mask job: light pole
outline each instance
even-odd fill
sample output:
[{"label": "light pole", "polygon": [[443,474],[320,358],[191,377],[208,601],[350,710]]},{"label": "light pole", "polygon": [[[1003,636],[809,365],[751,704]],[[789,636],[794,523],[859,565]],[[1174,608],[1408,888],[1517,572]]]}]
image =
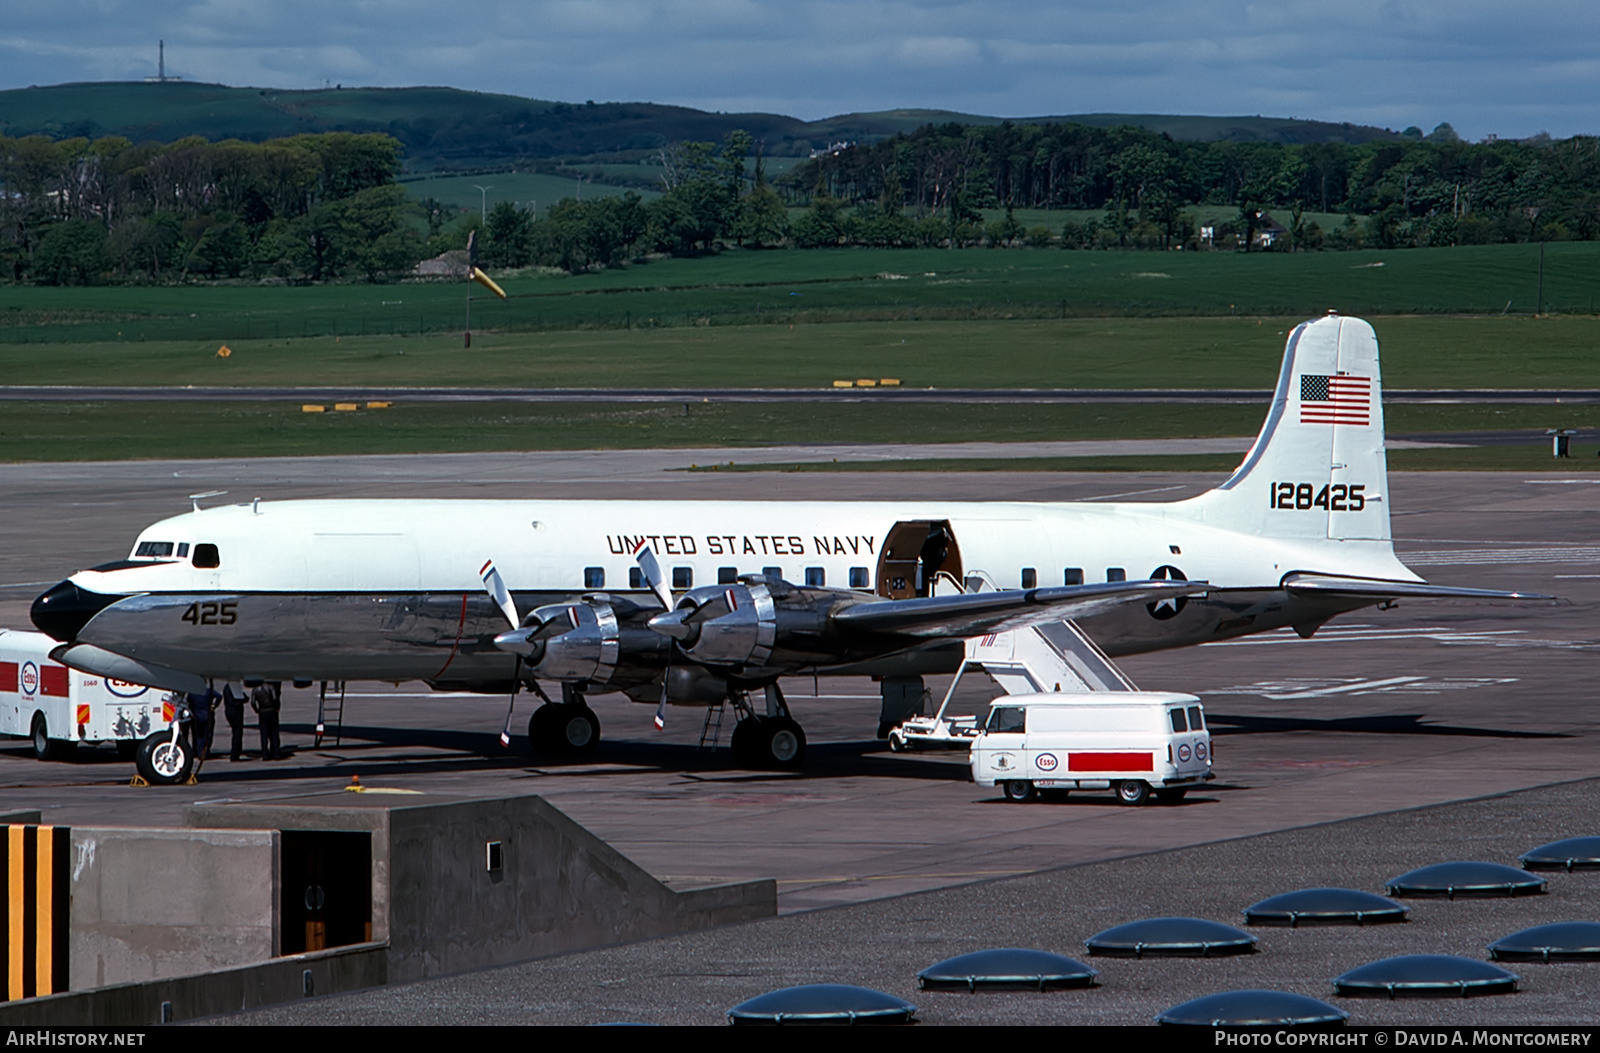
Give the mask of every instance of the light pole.
[{"label": "light pole", "polygon": [[480,189],[481,203],[480,217],[481,221],[486,223],[486,194],[489,189],[493,189],[492,185],[487,187],[474,185],[474,189]]}]

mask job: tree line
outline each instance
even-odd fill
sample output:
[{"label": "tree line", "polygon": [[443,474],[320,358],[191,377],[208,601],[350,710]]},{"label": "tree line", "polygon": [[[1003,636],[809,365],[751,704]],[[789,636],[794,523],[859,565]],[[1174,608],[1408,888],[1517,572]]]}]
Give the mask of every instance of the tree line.
[{"label": "tree line", "polygon": [[[1447,126],[1360,145],[1180,142],[1138,128],[1003,124],[991,126],[939,125],[822,155],[769,182],[752,136],[735,130],[720,143],[681,143],[660,151],[663,194],[647,202],[637,194],[558,203],[537,214],[502,201],[487,216],[460,217],[435,201],[414,202],[397,183],[402,146],[384,134],[321,133],[251,143],[194,139],[136,145],[121,138],[0,137],[0,274],[13,283],[74,284],[228,278],[385,281],[412,275],[419,261],[465,247],[470,230],[479,228],[480,263],[506,268],[540,265],[576,273],[660,254],[693,255],[724,247],[957,246],[1100,248],[1256,247],[1269,210],[1277,221],[1271,246],[1278,249],[1385,248],[1600,238],[1600,139],[1464,142]],[[1190,207],[1225,205],[1234,215],[1203,238]],[[1014,216],[1017,209],[1071,211],[1067,221],[1027,227]],[[1307,213],[1345,214],[1326,230]]]},{"label": "tree line", "polygon": [[[975,226],[977,209],[1103,210],[1103,218],[1067,225],[1058,242],[1072,248],[1109,245],[1158,248],[1197,244],[1198,232],[1187,207],[1221,204],[1238,210],[1224,230],[1248,250],[1264,211],[1279,213],[1287,234],[1277,246],[1301,249],[1428,246],[1600,238],[1600,138],[1463,141],[1447,123],[1427,135],[1412,127],[1394,139],[1362,143],[1183,142],[1133,127],[1096,128],[1073,124],[1015,125],[1008,122],[992,126],[940,124],[816,158],[785,176],[781,190],[810,202],[820,220],[851,208],[857,233],[839,229],[840,241],[917,244],[938,231],[932,224],[919,235],[918,224],[930,216],[944,216],[951,239],[992,242],[998,232]],[[1327,230],[1302,218],[1305,212],[1344,214],[1347,220]],[[885,227],[883,219],[910,219]]]},{"label": "tree line", "polygon": [[44,136],[0,137],[0,272],[13,282],[68,284],[250,275],[321,280],[351,273],[373,279],[412,268],[423,250],[408,197],[394,182],[400,163],[400,144],[383,134],[326,133],[253,143],[185,138],[169,144],[134,144],[124,137],[52,140]]},{"label": "tree line", "polygon": [[789,236],[785,203],[766,181],[758,160],[753,177],[747,170],[752,137],[736,130],[721,143],[683,143],[661,151],[665,193],[646,203],[637,193],[586,201],[564,200],[538,214],[502,201],[487,217],[461,217],[432,198],[416,203],[397,182],[402,144],[385,134],[321,133],[251,143],[190,138],[167,144],[135,144],[121,137],[63,139],[0,136],[0,275],[14,283],[71,284],[237,278],[296,281],[395,280],[412,274],[420,261],[465,248],[471,231],[480,228],[481,263],[501,267],[544,265],[574,272],[610,266],[651,253],[697,254],[725,245],[781,245]]}]

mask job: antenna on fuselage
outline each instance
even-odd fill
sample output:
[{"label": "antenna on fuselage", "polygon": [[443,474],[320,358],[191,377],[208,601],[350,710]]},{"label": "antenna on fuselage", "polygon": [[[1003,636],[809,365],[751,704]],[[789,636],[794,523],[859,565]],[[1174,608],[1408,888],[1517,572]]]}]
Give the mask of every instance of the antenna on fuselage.
[{"label": "antenna on fuselage", "polygon": [[193,511],[197,512],[201,510],[199,501],[203,499],[225,495],[229,491],[223,490],[214,490],[188,495],[193,505]]}]

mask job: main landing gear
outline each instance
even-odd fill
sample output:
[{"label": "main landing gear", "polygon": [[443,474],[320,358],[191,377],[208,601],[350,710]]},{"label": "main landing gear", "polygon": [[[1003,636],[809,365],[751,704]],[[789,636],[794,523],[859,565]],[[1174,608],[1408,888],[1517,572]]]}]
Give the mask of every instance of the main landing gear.
[{"label": "main landing gear", "polygon": [[578,692],[564,690],[562,702],[545,702],[531,716],[528,727],[528,737],[533,752],[562,756],[585,756],[593,753],[601,740],[601,727],[597,716]]},{"label": "main landing gear", "polygon": [[803,764],[806,748],[806,739],[802,728],[791,716],[778,685],[772,684],[766,688],[767,714],[758,716],[749,704],[748,696],[734,695],[731,700],[740,718],[734,729],[729,742],[734,761],[739,765],[757,768],[787,770],[799,768]]}]

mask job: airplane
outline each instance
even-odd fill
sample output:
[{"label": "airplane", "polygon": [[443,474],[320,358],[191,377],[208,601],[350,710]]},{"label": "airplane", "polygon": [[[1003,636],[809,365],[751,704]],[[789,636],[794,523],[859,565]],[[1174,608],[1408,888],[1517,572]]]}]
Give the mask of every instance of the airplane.
[{"label": "airplane", "polygon": [[[1218,487],[1191,499],[1165,503],[530,500],[293,500],[199,508],[142,530],[128,558],[78,572],[34,600],[31,620],[60,643],[52,657],[84,671],[174,690],[203,690],[206,681],[422,681],[440,690],[516,693],[525,685],[545,700],[529,720],[529,741],[538,750],[574,754],[593,750],[601,733],[586,695],[619,691],[663,714],[668,704],[716,708],[731,700],[739,717],[730,742],[736,757],[754,765],[793,767],[803,760],[806,740],[776,682],[799,673],[862,674],[885,679],[883,720],[891,717],[890,687],[957,670],[967,638],[1068,618],[1113,657],[1291,627],[1306,638],[1338,614],[1406,598],[1527,599],[1532,594],[1429,585],[1396,558],[1391,540],[1378,343],[1369,323],[1331,313],[1292,330],[1266,420],[1241,465]],[[539,681],[560,683],[560,699],[546,696]],[[764,714],[749,699],[764,690]]]}]

